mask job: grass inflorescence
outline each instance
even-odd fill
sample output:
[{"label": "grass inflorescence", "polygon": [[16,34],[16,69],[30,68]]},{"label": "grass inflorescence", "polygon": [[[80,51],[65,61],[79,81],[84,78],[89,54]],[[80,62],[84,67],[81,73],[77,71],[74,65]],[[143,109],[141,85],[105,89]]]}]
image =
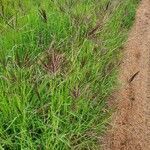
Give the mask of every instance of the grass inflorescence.
[{"label": "grass inflorescence", "polygon": [[120,57],[120,51],[125,40],[129,29],[134,19],[137,0],[127,0],[123,1],[119,0],[46,0],[42,1],[38,0],[0,0],[0,93],[0,149],[9,150],[70,150],[68,149],[81,150],[90,149],[95,150],[100,147],[100,138],[106,130],[109,119],[111,115],[111,112],[107,105],[107,99],[110,94],[117,84],[117,67]]}]

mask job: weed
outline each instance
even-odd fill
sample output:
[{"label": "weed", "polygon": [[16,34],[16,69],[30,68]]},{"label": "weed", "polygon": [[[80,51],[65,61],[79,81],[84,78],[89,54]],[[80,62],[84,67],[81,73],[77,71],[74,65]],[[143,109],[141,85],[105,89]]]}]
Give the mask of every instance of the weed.
[{"label": "weed", "polygon": [[126,38],[128,29],[132,24],[137,4],[137,0],[127,0],[123,2],[119,0],[109,1],[111,0],[78,0],[74,1],[70,0],[63,0],[59,1],[53,0],[49,1],[31,0],[22,1],[10,0],[1,0],[0,23],[0,31],[1,35],[0,40],[0,149],[8,149],[55,150],[67,150],[71,149],[80,150],[95,150],[99,148],[100,138],[106,130],[111,115],[111,111],[107,105],[107,98],[117,84],[117,69],[115,68],[120,58],[120,50]]}]

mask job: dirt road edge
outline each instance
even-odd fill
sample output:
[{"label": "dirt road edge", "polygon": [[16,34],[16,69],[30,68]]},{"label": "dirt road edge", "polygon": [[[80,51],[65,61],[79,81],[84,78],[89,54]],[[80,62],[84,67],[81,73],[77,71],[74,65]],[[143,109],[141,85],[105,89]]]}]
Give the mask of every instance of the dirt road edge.
[{"label": "dirt road edge", "polygon": [[117,111],[114,113],[112,121],[111,128],[108,132],[104,141],[104,145],[103,149],[106,150],[150,150],[150,0],[143,0],[140,5],[137,11],[135,23],[132,29],[127,43],[124,50],[124,56],[123,61],[120,68],[120,73],[119,80],[121,83],[121,88],[117,91],[115,99],[116,99],[115,105],[117,106]]}]

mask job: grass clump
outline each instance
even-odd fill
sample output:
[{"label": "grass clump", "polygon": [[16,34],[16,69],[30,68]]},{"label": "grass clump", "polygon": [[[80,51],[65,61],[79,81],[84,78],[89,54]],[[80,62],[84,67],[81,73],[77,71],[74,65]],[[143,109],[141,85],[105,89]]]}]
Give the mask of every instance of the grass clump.
[{"label": "grass clump", "polygon": [[37,149],[42,150],[66,150],[73,149],[77,150],[90,149],[95,150],[100,147],[99,141],[101,136],[105,131],[111,112],[107,106],[107,98],[114,88],[116,84],[116,69],[120,55],[120,50],[126,38],[127,32],[133,21],[137,4],[137,0],[127,0],[124,2],[117,0],[112,1],[108,0],[80,0],[76,1],[68,0],[47,0],[43,1],[37,0],[36,1],[30,0],[23,1],[9,0],[1,0],[0,25],[0,31],[1,35],[0,40],[0,149],[10,149],[22,150],[29,149],[33,150]]}]

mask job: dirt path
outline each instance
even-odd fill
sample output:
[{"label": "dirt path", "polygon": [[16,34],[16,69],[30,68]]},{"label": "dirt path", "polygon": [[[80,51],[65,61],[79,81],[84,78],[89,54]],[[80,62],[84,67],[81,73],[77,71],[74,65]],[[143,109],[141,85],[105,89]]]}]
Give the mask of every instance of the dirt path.
[{"label": "dirt path", "polygon": [[125,47],[124,56],[122,64],[120,70],[120,79],[122,87],[117,93],[116,99],[117,107],[117,111],[114,115],[112,123],[112,127],[108,134],[106,140],[105,138],[105,143],[104,150],[150,150],[150,0],[143,0],[140,5],[138,9],[135,23],[133,27],[129,36],[129,39]]}]

